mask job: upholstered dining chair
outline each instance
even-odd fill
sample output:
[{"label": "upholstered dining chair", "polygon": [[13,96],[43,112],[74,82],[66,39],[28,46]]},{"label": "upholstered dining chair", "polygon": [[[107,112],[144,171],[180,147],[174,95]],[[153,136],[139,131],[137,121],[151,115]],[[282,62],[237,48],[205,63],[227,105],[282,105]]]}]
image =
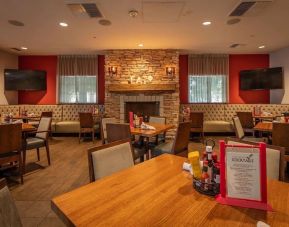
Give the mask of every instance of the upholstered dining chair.
[{"label": "upholstered dining chair", "polygon": [[36,149],[37,153],[37,158],[39,162],[40,160],[40,148],[45,147],[46,149],[47,158],[49,166],[51,164],[50,159],[49,142],[48,144],[49,129],[51,124],[51,120],[53,120],[49,117],[42,117],[40,120],[39,125],[36,132],[35,136],[26,138],[26,143],[24,144],[23,153],[23,162],[24,172],[25,174],[26,156],[26,152],[29,150]]},{"label": "upholstered dining chair", "polygon": [[[285,175],[285,150],[283,147],[270,145],[266,145],[266,163],[267,171],[266,169],[267,176],[269,179],[273,179],[277,180],[284,181]],[[253,142],[241,140],[236,138],[227,138],[226,141],[229,145],[258,145],[258,143],[257,142]]]},{"label": "upholstered dining chair", "polygon": [[[129,124],[115,123],[107,123],[106,125],[107,139],[107,143],[109,143],[121,140],[128,139],[132,140],[132,137]],[[138,144],[134,144],[133,142],[132,147],[133,145],[134,160],[140,159],[140,163],[144,161],[145,149],[144,147],[139,147]]]},{"label": "upholstered dining chair", "polygon": [[80,144],[82,134],[85,133],[91,133],[92,135],[92,140],[94,143],[94,137],[95,131],[93,117],[92,113],[88,112],[80,112],[79,115],[80,125],[79,138],[79,142]]},{"label": "upholstered dining chair", "polygon": [[122,140],[99,146],[88,149],[88,161],[89,167],[90,183],[101,178],[130,167],[134,166],[133,152],[133,148],[132,148],[130,139],[125,139],[127,140]]},{"label": "upholstered dining chair", "polygon": [[287,163],[289,163],[289,137],[288,139],[289,131],[289,123],[273,123],[272,138],[272,144],[276,146],[280,146],[285,148],[285,154],[284,158]]},{"label": "upholstered dining chair", "polygon": [[[6,164],[17,163],[19,170],[20,179],[22,184],[23,184],[23,166],[21,153],[22,147],[22,125],[20,124],[0,124],[0,166]],[[12,168],[13,166],[10,165]]]},{"label": "upholstered dining chair", "polygon": [[232,119],[233,121],[235,133],[237,138],[241,140],[247,141],[260,142],[265,142],[267,141],[263,138],[250,137],[246,137],[245,134],[245,133],[241,124],[239,117],[235,116]]},{"label": "upholstered dining chair", "polygon": [[188,150],[189,138],[190,134],[191,124],[190,122],[181,122],[183,123],[179,123],[174,140],[160,144],[154,148],[153,148],[152,152],[153,156],[157,156],[162,154],[165,153],[175,154],[175,155]]},{"label": "upholstered dining chair", "polygon": [[191,112],[190,115],[191,126],[191,130],[189,130],[193,133],[199,133],[202,141],[204,141],[204,126],[203,128],[204,122],[204,113],[202,112]]},{"label": "upholstered dining chair", "polygon": [[252,112],[236,112],[237,117],[238,116],[244,131],[245,132],[246,132],[252,133],[253,137],[255,135],[254,133],[255,131],[253,130],[254,126],[253,116]]},{"label": "upholstered dining chair", "polygon": [[[155,123],[162,124],[166,124],[166,118],[161,116],[150,116],[149,119],[149,123]],[[161,142],[165,142],[166,132],[162,133],[164,134],[160,134],[155,137],[155,145],[157,145]]]},{"label": "upholstered dining chair", "polygon": [[117,123],[117,119],[115,118],[102,118],[101,121],[101,136],[102,142],[103,144],[107,143],[107,135],[106,124],[109,123]]},{"label": "upholstered dining chair", "polygon": [[9,190],[6,184],[6,180],[4,179],[0,179],[0,226],[3,227],[21,227],[22,225],[20,217],[17,210],[16,206]]}]

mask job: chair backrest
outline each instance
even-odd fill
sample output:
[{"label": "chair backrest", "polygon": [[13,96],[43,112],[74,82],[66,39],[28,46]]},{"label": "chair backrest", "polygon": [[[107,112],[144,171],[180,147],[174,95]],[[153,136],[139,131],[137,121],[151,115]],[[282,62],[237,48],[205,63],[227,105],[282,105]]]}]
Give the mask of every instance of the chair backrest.
[{"label": "chair backrest", "polygon": [[115,118],[102,118],[101,121],[101,134],[102,134],[101,136],[104,142],[107,138],[107,136],[106,125],[108,123],[117,123],[117,119]]},{"label": "chair backrest", "polygon": [[[266,172],[267,174],[267,178],[272,179],[284,181],[285,169],[285,161],[284,163],[285,149],[283,148],[278,146],[266,145],[266,164],[267,168]],[[233,145],[256,145],[259,143],[246,141],[234,138],[227,138],[226,140],[228,144]]]},{"label": "chair backrest", "polygon": [[88,149],[88,157],[89,167],[90,181],[92,182],[96,180],[127,168],[134,166],[133,152],[131,144],[130,139],[119,141]]},{"label": "chair backrest", "polygon": [[53,116],[53,112],[51,111],[47,112],[43,112],[41,113],[41,117],[48,117],[52,118]]},{"label": "chair backrest", "polygon": [[236,114],[239,118],[240,121],[243,128],[250,129],[254,128],[254,125],[253,116],[252,112],[236,112]]},{"label": "chair backrest", "polygon": [[41,117],[37,130],[36,137],[46,140],[48,138],[49,132],[48,132],[50,128],[52,118],[50,117]]},{"label": "chair backrest", "polygon": [[131,139],[130,125],[129,124],[115,123],[108,123],[106,124],[107,138],[107,142],[109,143],[121,140],[127,139]]},{"label": "chair backrest", "polygon": [[94,124],[93,120],[93,116],[92,113],[88,112],[79,112],[80,128],[93,128]]},{"label": "chair backrest", "polygon": [[288,151],[289,149],[289,137],[288,139],[289,131],[289,123],[273,123],[272,138],[272,144],[278,146],[285,147],[286,151]]},{"label": "chair backrest", "polygon": [[22,226],[20,217],[19,215],[13,199],[7,186],[6,183],[5,179],[0,179],[0,226],[9,226],[18,227]]},{"label": "chair backrest", "polygon": [[22,125],[21,123],[19,124],[0,124],[0,153],[7,153],[13,151],[20,151],[22,147]]},{"label": "chair backrest", "polygon": [[150,124],[151,123],[166,124],[166,118],[165,117],[157,116],[150,116],[149,119]]},{"label": "chair backrest", "polygon": [[191,112],[190,115],[191,127],[194,128],[203,128],[204,117],[204,113],[202,112]]},{"label": "chair backrest", "polygon": [[243,128],[240,121],[239,117],[235,116],[232,120],[233,120],[235,133],[238,139],[240,139],[244,138],[245,135],[244,132]]},{"label": "chair backrest", "polygon": [[181,122],[183,123],[179,123],[176,133],[172,150],[173,148],[173,153],[175,154],[179,153],[188,149],[189,138],[190,136],[191,123],[189,122]]}]

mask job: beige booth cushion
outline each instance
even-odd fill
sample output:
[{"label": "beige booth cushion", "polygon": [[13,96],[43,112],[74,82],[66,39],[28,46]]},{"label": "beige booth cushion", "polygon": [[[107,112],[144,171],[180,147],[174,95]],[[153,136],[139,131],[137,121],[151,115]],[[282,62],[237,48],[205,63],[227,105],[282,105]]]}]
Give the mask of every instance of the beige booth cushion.
[{"label": "beige booth cushion", "polygon": [[[267,178],[272,179],[279,180],[279,176],[280,160],[280,151],[276,149],[266,148],[266,154]],[[243,145],[247,144],[245,142],[243,143],[232,141],[228,141],[228,144],[233,145]]]},{"label": "beige booth cushion", "polygon": [[96,180],[127,168],[134,166],[134,162],[132,154],[131,146],[132,145],[128,142],[117,145],[92,152],[92,156],[93,168],[95,179]]},{"label": "beige booth cushion", "polygon": [[57,122],[55,125],[55,132],[58,133],[79,133],[80,129],[80,122],[78,121],[60,121],[62,122]]},{"label": "beige booth cushion", "polygon": [[228,121],[204,121],[204,132],[234,132],[234,129],[232,123]]}]

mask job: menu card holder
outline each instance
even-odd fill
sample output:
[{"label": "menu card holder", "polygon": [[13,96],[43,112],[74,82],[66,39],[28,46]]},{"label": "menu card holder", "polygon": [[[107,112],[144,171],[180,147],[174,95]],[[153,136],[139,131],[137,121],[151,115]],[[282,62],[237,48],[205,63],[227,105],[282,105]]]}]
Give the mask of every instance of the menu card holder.
[{"label": "menu card holder", "polygon": [[[266,164],[266,143],[260,143],[256,146],[231,145],[225,144],[225,141],[220,141],[220,194],[216,197],[216,201],[222,204],[257,209],[269,211],[273,210],[271,206],[267,202],[267,187]],[[237,186],[232,184],[237,182],[237,184],[242,183],[242,177],[246,178],[251,181],[244,185],[245,189],[243,191],[242,187]],[[232,172],[227,173],[226,169],[228,166],[233,167]],[[227,153],[230,153],[231,163],[228,163]],[[254,177],[259,180],[254,183]],[[236,151],[241,153],[233,153],[232,150]],[[245,169],[246,166],[252,166],[249,168]],[[236,163],[238,162],[249,162],[247,163]],[[250,171],[251,170],[246,176],[246,171]],[[236,190],[232,190],[230,188],[234,188],[234,186]],[[229,188],[232,192],[228,192]],[[250,150],[253,152],[250,155]],[[260,160],[257,162],[258,158]]]}]

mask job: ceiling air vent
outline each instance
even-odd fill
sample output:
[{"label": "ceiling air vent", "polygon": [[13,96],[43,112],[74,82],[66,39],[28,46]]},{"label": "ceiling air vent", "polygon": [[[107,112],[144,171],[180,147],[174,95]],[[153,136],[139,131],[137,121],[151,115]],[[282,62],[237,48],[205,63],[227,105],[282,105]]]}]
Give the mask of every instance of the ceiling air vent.
[{"label": "ceiling air vent", "polygon": [[78,16],[79,15],[87,14],[90,18],[102,18],[103,16],[99,9],[96,5],[95,3],[70,3],[72,4],[67,4],[67,5],[73,14]]},{"label": "ceiling air vent", "polygon": [[20,52],[21,50],[21,49],[14,47],[9,49]]},{"label": "ceiling air vent", "polygon": [[235,43],[233,44],[232,44],[228,47],[232,48],[235,48],[245,46],[245,44]]},{"label": "ceiling air vent", "polygon": [[229,16],[242,16],[252,7],[256,4],[256,1],[246,1],[242,2],[231,12]]}]

